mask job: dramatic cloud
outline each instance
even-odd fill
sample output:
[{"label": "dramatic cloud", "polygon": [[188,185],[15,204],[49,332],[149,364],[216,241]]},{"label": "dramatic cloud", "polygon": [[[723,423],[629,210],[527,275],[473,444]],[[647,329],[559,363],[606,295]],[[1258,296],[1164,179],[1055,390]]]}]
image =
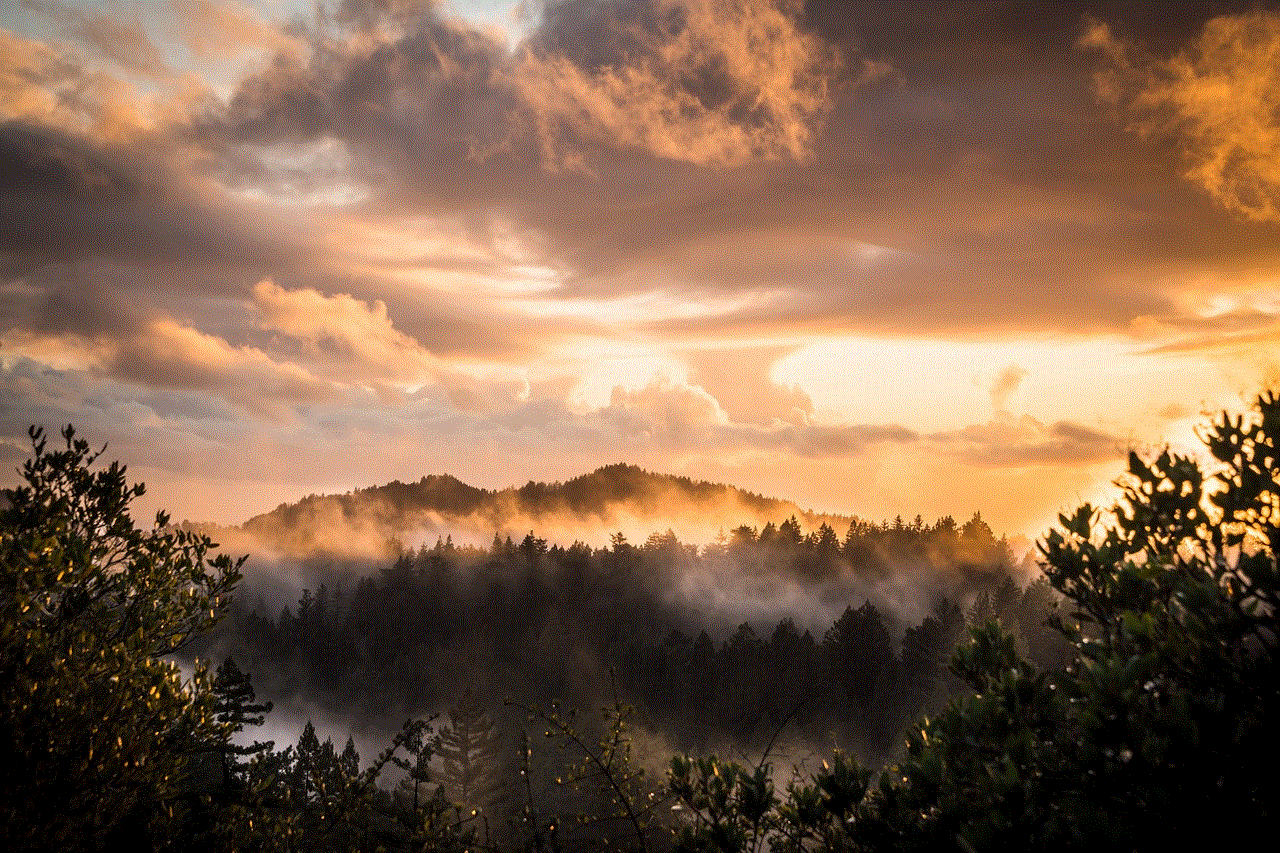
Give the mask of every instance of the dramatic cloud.
[{"label": "dramatic cloud", "polygon": [[0,337],[4,350],[14,354],[70,363],[96,374],[148,388],[200,391],[220,395],[256,415],[280,417],[291,411],[291,405],[323,399],[330,388],[298,365],[278,362],[254,347],[233,347],[224,340],[165,318],[154,318],[128,333],[90,339],[76,336],[53,338],[17,334]]},{"label": "dramatic cloud", "polygon": [[767,426],[731,421],[713,397],[700,387],[676,384],[659,378],[639,390],[614,389],[609,405],[593,413],[590,418],[607,424],[629,443],[661,446],[676,454],[696,448],[701,452],[782,451],[804,457],[826,458],[858,455],[878,443],[910,443],[919,439],[915,432],[897,425],[870,425],[776,424]]},{"label": "dramatic cloud", "polygon": [[837,52],[819,38],[798,30],[794,18],[800,4],[787,0],[658,0],[640,3],[623,0],[598,4],[552,2],[543,9],[543,25],[535,41],[521,50],[515,72],[516,84],[537,121],[545,165],[580,164],[580,154],[563,148],[577,139],[640,149],[657,156],[705,165],[733,166],[759,159],[807,159],[821,120],[830,107],[831,91],[840,62]]},{"label": "dramatic cloud", "polygon": [[809,159],[813,141],[832,102],[841,61],[835,48],[796,27],[794,3],[771,0],[632,0],[605,3],[553,2],[541,7],[537,33],[511,51],[484,33],[438,16],[432,5],[345,4],[337,19],[354,25],[354,33],[316,31],[307,58],[296,52],[280,52],[269,68],[241,84],[224,119],[232,139],[266,141],[311,139],[326,133],[383,147],[413,140],[439,156],[466,163],[527,158],[545,170],[596,169],[594,150],[635,150],[657,157],[703,165],[734,166],[758,160]]},{"label": "dramatic cloud", "polygon": [[20,0],[20,7],[47,16],[61,25],[64,34],[80,41],[119,65],[122,69],[154,77],[166,77],[172,74],[156,45],[151,42],[136,15],[129,18],[115,17],[103,14],[92,14],[55,0]]},{"label": "dramatic cloud", "polygon": [[289,291],[265,279],[254,288],[254,299],[263,315],[262,325],[305,342],[318,354],[324,348],[340,359],[339,370],[349,376],[349,367],[356,366],[375,377],[422,384],[433,370],[434,360],[417,342],[392,326],[385,303],[377,301],[369,305],[345,293],[327,297],[312,289]]},{"label": "dramatic cloud", "polygon": [[179,514],[235,521],[299,495],[447,472],[484,486],[566,478],[620,460],[864,515],[987,516],[999,530],[1029,532],[1076,496],[1102,489],[1127,443],[1150,447],[1191,434],[1185,413],[1235,403],[1280,365],[1276,13],[1107,7],[1107,25],[1090,23],[1085,4],[854,4],[816,0],[558,0],[523,4],[505,28],[471,17],[478,4],[365,0],[315,5],[182,0],[144,5],[28,0],[0,13],[0,459],[25,446],[26,425],[74,422],[191,504]]},{"label": "dramatic cloud", "polygon": [[90,92],[94,84],[93,78],[78,65],[55,49],[39,41],[22,38],[8,31],[0,30],[0,115],[5,120],[25,120],[56,127],[83,125],[93,111]]},{"label": "dramatic cloud", "polygon": [[254,49],[285,49],[298,47],[296,41],[280,28],[270,25],[241,5],[211,0],[168,0],[176,16],[179,33],[183,43],[194,55],[204,58],[223,58]]},{"label": "dramatic cloud", "polygon": [[930,436],[944,451],[969,464],[981,467],[1067,466],[1084,465],[1122,457],[1126,445],[1122,440],[1092,428],[1064,421],[1047,425],[1028,415],[1016,417],[1005,411],[997,411],[995,418],[987,423],[970,426],[958,431]]},{"label": "dramatic cloud", "polygon": [[771,347],[744,349],[696,351],[689,353],[688,360],[693,368],[690,379],[713,395],[727,414],[733,419],[741,422],[765,426],[781,421],[799,426],[809,422],[814,413],[814,405],[810,396],[796,385],[786,385],[775,381],[769,376],[773,365],[790,350]]},{"label": "dramatic cloud", "polygon": [[1217,17],[1209,21],[1191,47],[1167,59],[1148,56],[1116,37],[1105,23],[1095,23],[1080,41],[1082,45],[1102,51],[1109,64],[1097,77],[1098,94],[1119,106],[1139,134],[1172,139],[1186,160],[1186,177],[1200,185],[1226,207],[1254,220],[1280,221],[1280,14],[1259,11],[1246,15]]},{"label": "dramatic cloud", "polygon": [[12,122],[0,126],[0,190],[10,197],[17,195],[73,200],[77,202],[122,200],[138,194],[144,182],[139,175],[101,150],[76,137],[31,124]]}]

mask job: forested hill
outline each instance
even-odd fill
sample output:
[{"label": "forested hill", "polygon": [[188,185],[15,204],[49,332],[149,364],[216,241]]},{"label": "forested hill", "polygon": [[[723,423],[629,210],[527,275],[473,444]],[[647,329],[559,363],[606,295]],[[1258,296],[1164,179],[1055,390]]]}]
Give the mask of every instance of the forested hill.
[{"label": "forested hill", "polygon": [[668,527],[687,541],[706,542],[741,525],[777,524],[793,516],[811,530],[824,523],[842,531],[856,518],[810,512],[791,502],[765,497],[728,485],[651,472],[632,465],[613,464],[564,482],[532,482],[495,491],[471,486],[450,475],[429,475],[412,483],[394,482],[337,495],[311,495],[248,520],[242,528],[264,545],[284,554],[299,556],[323,552],[381,554],[392,540],[412,547],[448,535],[486,542],[496,533],[520,537],[532,529],[557,540],[606,544],[608,535],[620,531],[634,538]]}]

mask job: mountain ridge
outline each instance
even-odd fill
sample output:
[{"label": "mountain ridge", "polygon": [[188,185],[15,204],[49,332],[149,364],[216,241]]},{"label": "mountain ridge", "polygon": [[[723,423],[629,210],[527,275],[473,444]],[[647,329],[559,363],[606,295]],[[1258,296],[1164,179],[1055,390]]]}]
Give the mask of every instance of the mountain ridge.
[{"label": "mountain ridge", "polygon": [[279,552],[300,555],[328,552],[384,552],[390,544],[413,545],[427,537],[447,535],[483,540],[494,535],[521,535],[527,530],[536,530],[538,535],[567,541],[600,540],[616,532],[642,536],[659,529],[671,529],[684,539],[708,541],[741,525],[777,524],[793,516],[808,530],[826,523],[842,532],[857,516],[816,512],[785,499],[768,497],[729,484],[649,471],[636,465],[619,461],[563,481],[529,481],[523,485],[490,490],[468,484],[451,474],[428,474],[413,482],[392,481],[339,494],[312,494],[251,518],[238,528]]}]

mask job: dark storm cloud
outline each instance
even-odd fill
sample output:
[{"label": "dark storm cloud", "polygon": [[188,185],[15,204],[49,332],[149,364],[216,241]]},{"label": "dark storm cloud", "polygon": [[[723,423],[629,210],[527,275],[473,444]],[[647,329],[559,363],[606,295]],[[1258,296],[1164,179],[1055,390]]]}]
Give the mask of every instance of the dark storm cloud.
[{"label": "dark storm cloud", "polygon": [[54,335],[68,334],[90,337],[112,337],[136,332],[146,321],[145,313],[136,305],[131,305],[96,278],[81,279],[73,273],[68,276],[58,275],[43,294],[43,298],[33,312],[29,328],[36,333]]},{"label": "dark storm cloud", "polygon": [[[827,45],[794,27],[787,3],[721,1],[686,4],[655,0],[649,3],[552,3],[543,9],[540,29],[513,51],[483,34],[420,8],[408,16],[402,4],[393,4],[394,36],[368,31],[358,37],[322,30],[313,33],[309,57],[280,54],[268,68],[243,83],[218,121],[206,125],[206,134],[238,142],[293,140],[329,133],[372,148],[429,198],[499,202],[527,199],[534,208],[550,194],[581,190],[583,173],[604,179],[655,169],[654,159],[716,166],[784,158],[804,160],[827,107],[837,58]],[[368,24],[369,3],[337,17]],[[378,4],[376,18],[387,17],[387,4]]]},{"label": "dark storm cloud", "polygon": [[[206,172],[231,188],[310,195],[339,185],[370,186],[387,212],[497,215],[543,234],[545,259],[566,266],[565,281],[549,299],[644,293],[662,285],[689,294],[760,293],[704,327],[711,334],[753,334],[771,322],[800,332],[821,323],[853,333],[966,335],[985,331],[1125,331],[1138,317],[1179,318],[1175,281],[1209,269],[1280,267],[1275,242],[1206,207],[1193,189],[1122,132],[1092,89],[1093,56],[1074,47],[1089,23],[1078,5],[1031,14],[1005,4],[939,4],[909,8],[753,3],[556,3],[545,5],[530,37],[514,48],[439,14],[434,4],[350,3],[301,31],[308,49],[286,49],[240,85],[225,107],[196,117],[186,139],[207,149]],[[61,221],[68,253],[146,251],[251,263],[255,280],[326,256],[304,240],[261,241],[213,217],[157,204],[140,223],[103,206],[72,209],[44,200],[6,217],[6,241],[23,251],[57,253],[56,236],[40,223]],[[1204,21],[1184,10],[1158,21],[1123,4],[1094,11],[1113,15],[1116,29],[1161,45],[1195,32]],[[741,60],[728,40],[713,51],[714,36],[753,22],[799,57],[768,65]],[[308,146],[349,148],[349,158],[321,164],[309,173],[268,163],[295,161]],[[890,249],[874,261],[857,256],[855,244]],[[703,150],[685,137],[717,141]]]},{"label": "dark storm cloud", "polygon": [[[20,326],[44,334],[63,333],[96,336],[134,332],[141,318],[161,308],[222,326],[228,318],[226,301],[251,301],[254,285],[271,275],[337,292],[386,290],[385,276],[405,264],[364,257],[361,242],[335,243],[322,224],[267,211],[258,206],[196,192],[173,171],[173,165],[160,154],[147,154],[54,129],[18,122],[0,124],[0,248],[5,279],[22,283],[0,294],[1,318],[9,328]],[[504,331],[501,314],[464,301],[422,294],[411,296],[411,329],[440,353],[512,351],[513,343]],[[449,267],[449,257],[415,261],[425,276]],[[472,268],[494,273],[504,260],[477,260]],[[127,313],[133,319],[112,329]],[[353,280],[352,265],[364,271]]]},{"label": "dark storm cloud", "polygon": [[203,203],[185,192],[180,179],[166,159],[54,129],[16,122],[0,123],[0,154],[4,155],[0,172],[0,249],[33,265],[89,257],[146,262],[217,263],[279,265],[291,257],[279,238],[264,235],[262,223],[236,222],[234,205]]},{"label": "dark storm cloud", "polygon": [[17,122],[0,123],[0,195],[34,195],[85,201],[122,201],[139,197],[148,182],[134,169],[109,152],[97,149],[86,140],[51,128]]},{"label": "dark storm cloud", "polygon": [[17,358],[0,365],[0,432],[11,437],[10,444],[30,450],[25,435],[30,424],[40,425],[53,434],[68,423],[97,446],[108,445],[110,457],[127,460],[129,464],[189,476],[208,475],[211,459],[234,460],[244,477],[254,478],[273,465],[272,459],[256,452],[255,430],[242,422],[243,411],[216,396],[180,389],[151,391],[138,394],[137,387],[77,370],[60,370],[29,359]]}]

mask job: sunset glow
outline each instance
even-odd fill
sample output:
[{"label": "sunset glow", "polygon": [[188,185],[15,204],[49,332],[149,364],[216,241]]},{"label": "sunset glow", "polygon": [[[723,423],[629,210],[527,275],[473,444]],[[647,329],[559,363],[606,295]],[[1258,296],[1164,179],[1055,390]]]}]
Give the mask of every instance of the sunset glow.
[{"label": "sunset glow", "polygon": [[1105,493],[1130,447],[1191,446],[1201,412],[1240,407],[1263,387],[1280,383],[1280,15],[1250,2],[1149,11],[1071,3],[1034,11],[1001,4],[855,4],[796,0],[645,0],[302,2],[20,0],[0,13],[0,485],[13,485],[31,424],[74,427],[148,483],[147,505],[190,519],[236,524],[285,500],[443,472],[486,488],[567,478],[616,461],[732,485],[867,519],[983,515],[997,532],[1037,537],[1059,510]]}]

